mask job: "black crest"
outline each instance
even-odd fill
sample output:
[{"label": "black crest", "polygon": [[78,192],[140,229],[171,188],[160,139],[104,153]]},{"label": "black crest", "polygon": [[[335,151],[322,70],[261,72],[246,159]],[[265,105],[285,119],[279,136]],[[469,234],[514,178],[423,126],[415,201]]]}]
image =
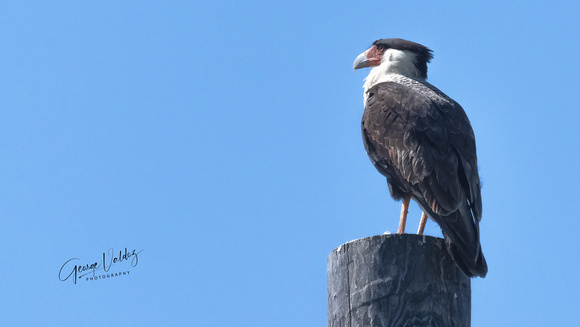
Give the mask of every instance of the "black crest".
[{"label": "black crest", "polygon": [[396,38],[391,38],[387,39],[380,39],[373,42],[373,45],[386,49],[390,49],[405,50],[413,52],[417,56],[417,60],[416,65],[420,72],[422,78],[427,78],[427,63],[430,62],[433,57],[432,50],[420,44],[410,41],[402,39]]}]

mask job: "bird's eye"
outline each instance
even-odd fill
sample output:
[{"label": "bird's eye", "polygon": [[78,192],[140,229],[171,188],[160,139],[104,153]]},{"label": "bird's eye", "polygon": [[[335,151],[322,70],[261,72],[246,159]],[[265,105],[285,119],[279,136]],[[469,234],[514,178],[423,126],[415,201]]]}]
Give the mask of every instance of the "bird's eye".
[{"label": "bird's eye", "polygon": [[376,45],[377,49],[380,51],[381,51],[385,50],[385,46],[383,45]]}]

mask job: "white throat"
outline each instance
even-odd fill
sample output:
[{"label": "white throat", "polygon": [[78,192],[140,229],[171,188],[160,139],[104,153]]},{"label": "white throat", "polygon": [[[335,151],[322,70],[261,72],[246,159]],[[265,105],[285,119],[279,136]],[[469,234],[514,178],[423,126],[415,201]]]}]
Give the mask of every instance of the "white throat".
[{"label": "white throat", "polygon": [[388,49],[384,52],[381,64],[372,68],[368,76],[366,77],[364,86],[365,92],[373,86],[379,83],[391,80],[393,76],[391,75],[402,75],[414,79],[423,81],[423,79],[420,72],[416,66],[416,56],[413,52],[405,50]]}]

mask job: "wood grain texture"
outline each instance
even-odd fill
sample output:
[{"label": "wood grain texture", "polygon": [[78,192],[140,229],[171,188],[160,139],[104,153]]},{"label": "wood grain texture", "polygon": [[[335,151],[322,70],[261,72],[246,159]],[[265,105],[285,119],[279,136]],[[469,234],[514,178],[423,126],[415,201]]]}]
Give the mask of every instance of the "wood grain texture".
[{"label": "wood grain texture", "polygon": [[423,235],[407,234],[388,234],[359,239],[342,245],[333,251],[328,258],[328,327],[374,326],[379,327],[444,326],[470,326],[471,300],[470,279],[459,270],[448,253],[443,239]]}]

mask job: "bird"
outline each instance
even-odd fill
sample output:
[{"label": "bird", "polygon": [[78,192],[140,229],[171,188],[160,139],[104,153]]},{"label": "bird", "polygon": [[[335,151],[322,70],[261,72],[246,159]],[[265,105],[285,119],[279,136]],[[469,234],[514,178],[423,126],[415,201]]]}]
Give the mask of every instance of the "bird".
[{"label": "bird", "polygon": [[447,250],[458,268],[468,277],[485,277],[488,269],[481,247],[479,226],[482,216],[481,184],[478,170],[475,137],[471,124],[463,108],[455,101],[427,81],[427,64],[433,59],[433,51],[425,46],[411,41],[395,38],[375,40],[371,47],[356,58],[353,65],[354,70],[370,67],[370,71],[364,82],[364,111],[361,123],[363,143],[369,158],[379,173],[386,177],[390,195],[396,201],[402,200],[402,206],[398,234],[404,233],[410,198],[417,202],[422,211],[418,234],[423,234],[428,216],[441,227]]}]

